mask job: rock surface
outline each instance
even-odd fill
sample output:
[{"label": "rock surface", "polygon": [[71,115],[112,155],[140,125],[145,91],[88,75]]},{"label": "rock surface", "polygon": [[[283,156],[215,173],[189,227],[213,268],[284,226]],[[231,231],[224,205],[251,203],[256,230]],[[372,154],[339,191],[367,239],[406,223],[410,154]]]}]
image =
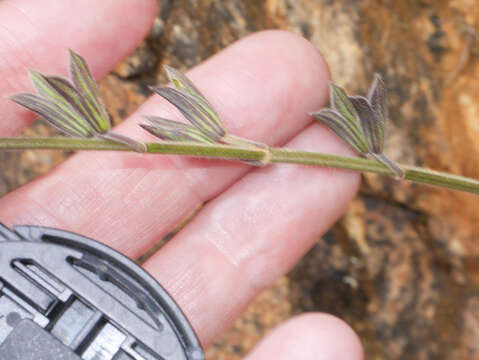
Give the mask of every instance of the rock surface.
[{"label": "rock surface", "polygon": [[[148,96],[147,85],[165,80],[159,64],[164,63],[183,69],[193,66],[241,37],[261,29],[278,28],[297,32],[312,41],[323,53],[329,62],[334,80],[352,92],[365,92],[374,72],[382,73],[390,91],[391,121],[386,151],[395,160],[479,178],[479,8],[475,0],[388,0],[337,1],[321,0],[197,0],[159,1],[158,16],[150,35],[135,52],[102,81],[101,90],[115,123],[133,111]],[[229,332],[206,351],[209,359],[240,359],[265,333],[292,315],[306,311],[327,311],[345,319],[359,333],[369,359],[479,359],[479,204],[475,196],[407,183],[372,175],[365,175],[360,194],[343,218],[287,277],[280,279],[273,288],[261,295]],[[20,153],[0,153],[0,195],[53,168],[67,155],[53,152],[24,152]],[[46,135],[51,131],[40,122],[26,131],[30,134]]]}]

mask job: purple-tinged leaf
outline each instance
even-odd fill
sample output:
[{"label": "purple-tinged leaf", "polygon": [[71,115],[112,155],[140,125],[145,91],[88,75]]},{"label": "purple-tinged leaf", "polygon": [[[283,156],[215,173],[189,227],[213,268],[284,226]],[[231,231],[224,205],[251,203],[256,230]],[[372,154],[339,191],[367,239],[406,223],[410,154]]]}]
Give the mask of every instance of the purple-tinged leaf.
[{"label": "purple-tinged leaf", "polygon": [[164,68],[169,80],[177,90],[186,92],[192,95],[203,99],[207,101],[205,97],[201,93],[198,88],[194,85],[192,81],[187,78],[185,74],[178,70],[172,67],[167,65],[163,65]]},{"label": "purple-tinged leaf", "polygon": [[334,110],[330,109],[323,109],[317,112],[311,114],[336,134],[344,141],[350,145],[355,151],[362,155],[366,155],[368,152],[368,148],[366,143],[361,133],[358,133],[352,129],[350,121],[349,121],[338,112]]},{"label": "purple-tinged leaf", "polygon": [[348,122],[350,129],[354,132],[356,137],[361,137],[361,131],[359,121],[359,117],[354,107],[349,100],[349,99],[344,90],[340,87],[331,82],[330,83],[330,101],[332,105],[333,110],[337,112]]},{"label": "purple-tinged leaf", "polygon": [[182,72],[170,66],[164,65],[164,68],[170,81],[175,87],[179,91],[188,96],[195,98],[196,102],[207,112],[210,117],[212,122],[216,123],[216,126],[220,128],[225,128],[225,127],[219,116],[214,108],[206,98],[194,84]]},{"label": "purple-tinged leaf", "polygon": [[382,124],[383,129],[388,116],[387,95],[386,88],[382,79],[380,75],[376,73],[368,94],[368,100],[371,105],[373,110],[378,114],[378,117]]},{"label": "purple-tinged leaf", "polygon": [[383,124],[369,103],[367,99],[361,96],[353,96],[348,98],[358,113],[360,123],[364,137],[370,151],[377,154],[383,152],[384,132]]},{"label": "purple-tinged leaf", "polygon": [[49,100],[32,94],[17,94],[11,97],[11,100],[35,112],[61,131],[69,135],[79,137],[90,137],[94,135],[94,132],[86,122],[79,122],[77,117],[73,115],[68,111]]},{"label": "purple-tinged leaf", "polygon": [[210,143],[210,144],[216,142],[195,127],[190,125],[166,119],[159,117],[147,116],[145,117],[149,122],[151,124],[140,124],[141,127],[152,134],[163,140],[170,141],[187,142]]},{"label": "purple-tinged leaf", "polygon": [[331,82],[330,83],[330,101],[333,109],[339,113],[352,123],[357,123],[358,119],[358,116],[354,108],[350,102],[345,92],[342,88]]},{"label": "purple-tinged leaf", "polygon": [[95,135],[99,138],[105,139],[124,144],[136,151],[142,153],[147,151],[147,148],[145,144],[123,135],[109,131],[108,132]]},{"label": "purple-tinged leaf", "polygon": [[369,155],[376,160],[381,163],[388,167],[395,175],[396,176],[403,179],[405,177],[405,173],[403,169],[393,161],[386,155],[384,153],[378,154],[370,153]]},{"label": "purple-tinged leaf", "polygon": [[224,127],[213,118],[210,113],[205,110],[201,103],[201,99],[195,97],[186,93],[167,87],[153,87],[152,90],[156,93],[164,98],[176,107],[185,117],[189,121],[207,136],[216,142],[220,140],[226,133]]},{"label": "purple-tinged leaf", "polygon": [[69,81],[63,78],[58,77],[54,76],[47,76],[46,79],[53,89],[59,94],[81,115],[83,119],[89,123],[96,133],[101,133],[97,130],[101,130],[96,125],[96,121],[91,111],[89,111],[84,99],[80,94]]},{"label": "purple-tinged leaf", "polygon": [[30,69],[28,71],[35,89],[40,96],[51,101],[57,105],[63,107],[71,107],[70,103],[59,93],[56,90],[52,85],[48,82],[47,77],[36,71]]},{"label": "purple-tinged leaf", "polygon": [[63,93],[50,82],[48,77],[43,75],[40,73],[33,70],[28,70],[31,77],[34,87],[39,95],[43,98],[48,100],[59,107],[72,118],[74,118],[76,123],[77,123],[82,127],[91,127],[81,113],[75,106],[75,103],[71,101],[68,97],[65,97]]},{"label": "purple-tinged leaf", "polygon": [[89,120],[91,121],[93,127],[97,133],[104,133],[110,129],[110,120],[105,108],[100,98],[97,85],[91,74],[86,62],[81,56],[70,50],[70,70],[71,78],[76,89],[82,97],[83,100],[88,111],[91,112],[92,116]]}]

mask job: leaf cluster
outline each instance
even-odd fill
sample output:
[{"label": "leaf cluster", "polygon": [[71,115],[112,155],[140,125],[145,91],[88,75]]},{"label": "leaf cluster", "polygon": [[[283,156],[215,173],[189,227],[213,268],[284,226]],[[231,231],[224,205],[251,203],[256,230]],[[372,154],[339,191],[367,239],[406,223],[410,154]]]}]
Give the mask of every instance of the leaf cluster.
[{"label": "leaf cluster", "polygon": [[[110,118],[99,95],[98,87],[84,59],[78,54],[71,50],[69,66],[70,79],[44,75],[36,71],[30,70],[30,75],[37,94],[22,93],[12,96],[12,100],[40,115],[52,125],[67,135],[83,138],[102,138],[125,144],[134,150],[140,152],[147,151],[147,146],[143,143],[112,131]],[[139,125],[145,130],[164,141],[204,144],[221,144],[238,146],[244,148],[264,151],[263,159],[259,161],[246,160],[249,164],[264,165],[270,162],[271,154],[267,145],[238,137],[228,133],[216,110],[201,92],[183,73],[169,66],[165,66],[166,73],[173,87],[151,87],[152,91],[159,95],[176,107],[189,123],[184,123],[156,116],[144,116],[148,123]],[[368,97],[356,96],[348,96],[342,88],[330,82],[330,97],[332,108],[319,110],[311,114],[335,133],[361,155],[370,156],[387,166],[399,177],[404,177],[404,171],[383,153],[385,127],[387,116],[386,90],[381,77],[377,74],[369,91]]]}]

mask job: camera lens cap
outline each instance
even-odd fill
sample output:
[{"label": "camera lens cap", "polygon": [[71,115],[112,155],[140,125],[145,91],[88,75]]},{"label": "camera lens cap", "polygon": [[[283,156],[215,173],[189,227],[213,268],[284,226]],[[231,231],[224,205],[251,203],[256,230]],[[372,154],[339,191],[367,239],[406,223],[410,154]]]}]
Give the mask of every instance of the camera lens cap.
[{"label": "camera lens cap", "polygon": [[36,226],[14,226],[13,231],[0,224],[0,359],[19,360],[49,359],[72,360],[203,360],[204,356],[199,342],[192,328],[181,310],[169,295],[153,278],[134,262],[112,249],[94,240],[69,232],[56,229]]}]

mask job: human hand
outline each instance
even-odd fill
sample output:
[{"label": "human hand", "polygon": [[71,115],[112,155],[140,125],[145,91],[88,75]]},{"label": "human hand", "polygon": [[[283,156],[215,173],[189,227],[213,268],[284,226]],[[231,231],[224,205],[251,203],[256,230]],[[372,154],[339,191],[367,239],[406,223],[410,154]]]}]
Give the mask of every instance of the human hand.
[{"label": "human hand", "polygon": [[[171,240],[143,265],[164,286],[186,314],[205,347],[226,328],[258,293],[291,268],[342,213],[357,190],[359,175],[347,171],[292,165],[277,165],[256,169],[238,163],[132,153],[84,153],[74,156],[49,174],[12,192],[0,200],[0,220],[6,224],[30,224],[50,226],[73,231],[100,240],[133,259],[142,254],[206,201],[207,205]],[[326,102],[328,70],[317,50],[303,38],[284,32],[271,31],[250,36],[203,63],[188,74],[216,108],[230,131],[235,134],[272,144],[284,144],[288,147],[342,154],[351,153],[334,135],[319,125],[310,125],[309,111],[320,108]],[[14,93],[32,90],[25,68],[33,68],[45,73],[66,73],[67,49],[71,48],[84,56],[96,76],[102,76],[118,61],[130,52],[146,34],[155,13],[154,0],[136,1],[133,12],[131,0],[64,0],[9,0],[0,3],[0,90],[0,136],[14,135],[32,119],[31,114],[4,98]],[[362,350],[356,335],[340,320],[324,314],[308,314],[294,318],[273,332],[249,355],[248,359],[362,359]],[[173,118],[177,116],[163,99],[155,95],[116,130],[132,137],[153,140],[137,126],[143,113]]]}]

